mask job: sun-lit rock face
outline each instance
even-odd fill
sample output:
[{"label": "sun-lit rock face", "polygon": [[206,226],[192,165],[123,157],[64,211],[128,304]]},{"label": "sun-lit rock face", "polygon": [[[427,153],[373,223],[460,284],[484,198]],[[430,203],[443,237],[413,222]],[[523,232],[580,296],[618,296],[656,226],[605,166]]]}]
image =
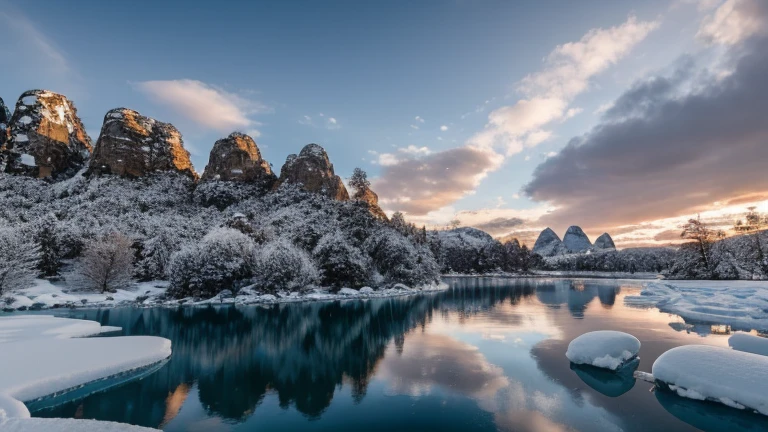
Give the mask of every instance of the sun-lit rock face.
[{"label": "sun-lit rock face", "polygon": [[267,162],[263,159],[255,141],[249,136],[235,131],[227,137],[216,141],[210,153],[209,161],[201,178],[204,181],[218,180],[263,183],[268,187],[272,186],[277,179]]},{"label": "sun-lit rock face", "polygon": [[9,124],[11,119],[11,115],[9,111],[2,98],[0,98],[0,146],[4,145],[8,139],[10,130],[9,129]]},{"label": "sun-lit rock face", "polygon": [[597,249],[601,249],[605,250],[610,249],[616,249],[616,248],[611,236],[607,233],[604,233],[598,237],[595,241],[594,246]]},{"label": "sun-lit rock face", "polygon": [[279,179],[275,187],[279,187],[282,183],[298,184],[308,191],[322,194],[336,200],[343,201],[349,200],[349,194],[340,177],[336,175],[325,150],[319,144],[307,144],[298,155],[289,155],[281,170]]},{"label": "sun-lit rock face", "polygon": [[534,245],[532,252],[544,257],[547,257],[564,254],[566,249],[563,243],[557,234],[550,228],[546,228],[541,232]]},{"label": "sun-lit rock face", "polygon": [[[22,93],[8,124],[7,138],[2,148],[2,156],[5,172],[44,178],[69,178],[86,165],[92,150],[91,139],[86,133],[73,103],[64,96],[47,90],[33,90]],[[2,110],[0,117],[5,116],[8,110]]]},{"label": "sun-lit rock face", "polygon": [[587,252],[592,246],[590,240],[580,227],[576,226],[569,226],[563,239],[563,243],[568,252],[574,253]]},{"label": "sun-lit rock face", "polygon": [[197,177],[191,162],[189,153],[184,147],[180,132],[172,125],[144,116],[133,110],[125,108],[117,108],[109,111],[105,116],[104,121],[89,167],[89,174],[115,174],[127,177],[140,177],[156,172],[178,172],[196,179]]},{"label": "sun-lit rock face", "polygon": [[378,195],[372,190],[368,187],[366,187],[361,190],[355,192],[354,199],[367,203],[370,213],[379,218],[385,220],[389,220],[383,210],[379,207],[378,202]]}]

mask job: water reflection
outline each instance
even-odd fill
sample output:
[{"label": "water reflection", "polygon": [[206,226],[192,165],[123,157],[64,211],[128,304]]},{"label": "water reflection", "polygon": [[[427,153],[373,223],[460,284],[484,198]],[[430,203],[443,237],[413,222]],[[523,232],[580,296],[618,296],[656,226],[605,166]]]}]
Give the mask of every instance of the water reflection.
[{"label": "water reflection", "polygon": [[616,371],[612,371],[605,369],[587,365],[578,365],[571,363],[570,367],[582,381],[597,391],[604,395],[611,397],[617,397],[626,393],[634,387],[635,381],[633,374],[640,364],[639,360],[635,359]]},{"label": "water reflection", "polygon": [[633,288],[614,281],[528,280],[483,278],[456,278],[446,292],[409,297],[355,301],[274,305],[267,307],[216,307],[165,309],[120,309],[69,312],[69,316],[97,320],[103,324],[122,326],[124,335],[156,334],[173,340],[174,353],[168,365],[143,380],[33,414],[38,416],[95,418],[174,430],[332,429],[405,430],[648,430],[650,417],[654,425],[686,431],[686,424],[666,412],[644,386],[635,386],[631,371],[608,376],[594,370],[568,367],[564,354],[568,341],[583,332],[606,328],[632,332],[643,342],[642,362],[651,361],[662,352],[696,335],[669,331],[669,316],[646,310],[625,308],[618,298]]},{"label": "water reflection", "polygon": [[677,418],[705,432],[761,431],[768,431],[768,418],[762,415],[741,411],[711,402],[698,401],[680,397],[668,391],[656,391],[655,394],[658,401],[666,410]]}]

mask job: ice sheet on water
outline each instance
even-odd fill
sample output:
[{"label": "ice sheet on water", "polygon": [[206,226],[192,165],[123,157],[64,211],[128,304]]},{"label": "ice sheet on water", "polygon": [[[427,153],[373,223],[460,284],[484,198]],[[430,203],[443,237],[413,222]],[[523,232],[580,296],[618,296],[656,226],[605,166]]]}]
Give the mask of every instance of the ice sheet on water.
[{"label": "ice sheet on water", "polygon": [[729,338],[729,346],[735,350],[766,356],[768,356],[768,338],[756,336],[745,333],[736,333]]}]

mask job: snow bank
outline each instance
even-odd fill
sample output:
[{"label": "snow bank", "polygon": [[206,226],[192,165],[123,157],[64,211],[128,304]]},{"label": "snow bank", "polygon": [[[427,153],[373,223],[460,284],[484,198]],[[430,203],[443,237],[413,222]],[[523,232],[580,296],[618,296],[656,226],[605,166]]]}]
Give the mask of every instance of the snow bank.
[{"label": "snow bank", "polygon": [[625,296],[625,304],[634,307],[656,307],[663,312],[673,313],[681,316],[687,321],[711,324],[726,324],[739,329],[750,330],[768,330],[768,281],[666,281],[646,283],[639,296]]},{"label": "snow bank", "polygon": [[768,338],[756,336],[744,333],[736,333],[729,338],[729,346],[735,350],[745,352],[766,356],[768,356]]},{"label": "snow bank", "polygon": [[89,432],[142,432],[157,431],[157,429],[146,428],[122,423],[77,419],[60,419],[34,418],[32,419],[7,419],[4,423],[0,418],[0,425],[2,428],[3,432],[45,432],[56,431]]},{"label": "snow bank", "polygon": [[652,373],[656,380],[666,384],[673,391],[681,396],[693,399],[714,401],[739,409],[748,408],[768,416],[768,357],[718,347],[698,345],[689,345],[671,349],[660,356],[652,365]]},{"label": "snow bank", "polygon": [[[86,384],[162,362],[171,355],[171,342],[164,338],[145,336],[99,338],[80,338],[115,330],[115,327],[101,326],[98,322],[38,315],[0,317],[0,364],[2,368],[0,375],[0,425],[5,431],[10,425],[18,430],[45,430],[49,427],[35,420],[28,424],[24,421],[12,420],[16,418],[27,419],[31,414],[20,401],[30,401],[59,393],[64,393],[75,390]],[[78,424],[73,430],[81,430]],[[114,430],[105,428],[96,430]]]},{"label": "snow bank", "polygon": [[641,345],[639,340],[633,336],[626,333],[615,331],[594,331],[582,335],[571,341],[566,352],[566,356],[572,363],[590,365],[601,368],[616,370],[628,361],[636,357]]}]

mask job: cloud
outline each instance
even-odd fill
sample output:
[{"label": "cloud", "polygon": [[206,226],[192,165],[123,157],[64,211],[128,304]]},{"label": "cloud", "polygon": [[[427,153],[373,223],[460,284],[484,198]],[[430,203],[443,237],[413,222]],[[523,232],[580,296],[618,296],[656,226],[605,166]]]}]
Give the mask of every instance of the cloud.
[{"label": "cloud", "polygon": [[516,217],[508,218],[498,217],[483,223],[475,224],[474,227],[487,232],[492,235],[505,234],[512,230],[520,227],[525,224],[524,220]]},{"label": "cloud", "polygon": [[737,44],[755,35],[764,36],[768,35],[768,3],[764,0],[727,0],[710,15],[704,19],[698,33],[697,37],[709,43],[728,45]]},{"label": "cloud", "polygon": [[413,145],[411,145],[405,148],[399,148],[398,151],[404,153],[414,155],[427,155],[431,153],[431,150],[427,147],[425,146],[421,147],[417,147]]},{"label": "cloud", "polygon": [[448,126],[444,125],[442,125],[441,127],[440,125],[440,130],[443,131],[443,132],[448,130]]},{"label": "cloud", "polygon": [[236,129],[243,129],[253,126],[255,122],[248,116],[268,112],[269,108],[262,104],[225,91],[217,87],[196,80],[182,79],[181,80],[149,81],[133,83],[134,87],[146,95],[154,102],[169,108],[178,114],[200,125],[223,132],[230,132]]},{"label": "cloud", "polygon": [[561,226],[576,223],[595,228],[631,224],[665,217],[692,214],[712,208],[715,202],[727,202],[743,196],[754,197],[768,190],[768,179],[765,175],[765,162],[768,158],[768,124],[765,120],[768,104],[768,42],[764,39],[754,39],[730,51],[734,72],[723,78],[696,69],[685,62],[669,77],[658,76],[639,83],[620,97],[598,125],[585,135],[572,139],[564,149],[538,166],[531,181],[523,190],[533,200],[549,202],[558,209],[542,218],[545,222]]},{"label": "cloud", "polygon": [[[379,164],[387,167],[375,184],[384,208],[404,211],[412,215],[422,216],[440,209],[473,192],[487,174],[499,168],[506,157],[498,152],[500,148],[509,156],[539,144],[552,136],[552,132],[543,128],[556,120],[564,120],[581,112],[581,108],[569,108],[571,99],[588,88],[589,79],[614,64],[625,55],[651,31],[658,26],[658,22],[642,22],[631,16],[623,24],[611,28],[590,30],[578,41],[557,46],[546,58],[543,70],[525,77],[517,86],[525,97],[513,105],[501,107],[489,113],[485,128],[471,137],[463,147],[432,153],[425,157],[379,156]],[[474,111],[482,111],[490,103],[490,99]],[[420,116],[415,116],[416,123],[424,123]],[[410,124],[411,129],[419,129],[418,124]]]},{"label": "cloud", "polygon": [[487,173],[497,168],[500,161],[496,153],[466,147],[431,153],[421,157],[406,157],[402,159],[389,160],[394,157],[386,154],[388,159],[382,164],[381,154],[378,161],[384,168],[379,178],[374,181],[373,187],[382,198],[380,202],[385,209],[403,211],[415,215],[424,215],[431,211],[444,207],[470,193],[476,188]]},{"label": "cloud", "polygon": [[616,63],[658,26],[657,21],[639,21],[632,15],[623,24],[606,29],[591,29],[578,42],[571,42],[558,46],[546,57],[544,69],[525,77],[518,85],[518,89],[525,97],[513,105],[499,108],[491,112],[485,129],[471,138],[470,142],[479,147],[504,147],[508,156],[519,153],[526,147],[534,146],[542,141],[535,139],[529,139],[528,135],[534,133],[539,134],[546,133],[541,128],[556,120],[564,120],[580,113],[580,108],[567,108],[572,99],[587,89],[591,78],[604,71],[610,66]]}]

